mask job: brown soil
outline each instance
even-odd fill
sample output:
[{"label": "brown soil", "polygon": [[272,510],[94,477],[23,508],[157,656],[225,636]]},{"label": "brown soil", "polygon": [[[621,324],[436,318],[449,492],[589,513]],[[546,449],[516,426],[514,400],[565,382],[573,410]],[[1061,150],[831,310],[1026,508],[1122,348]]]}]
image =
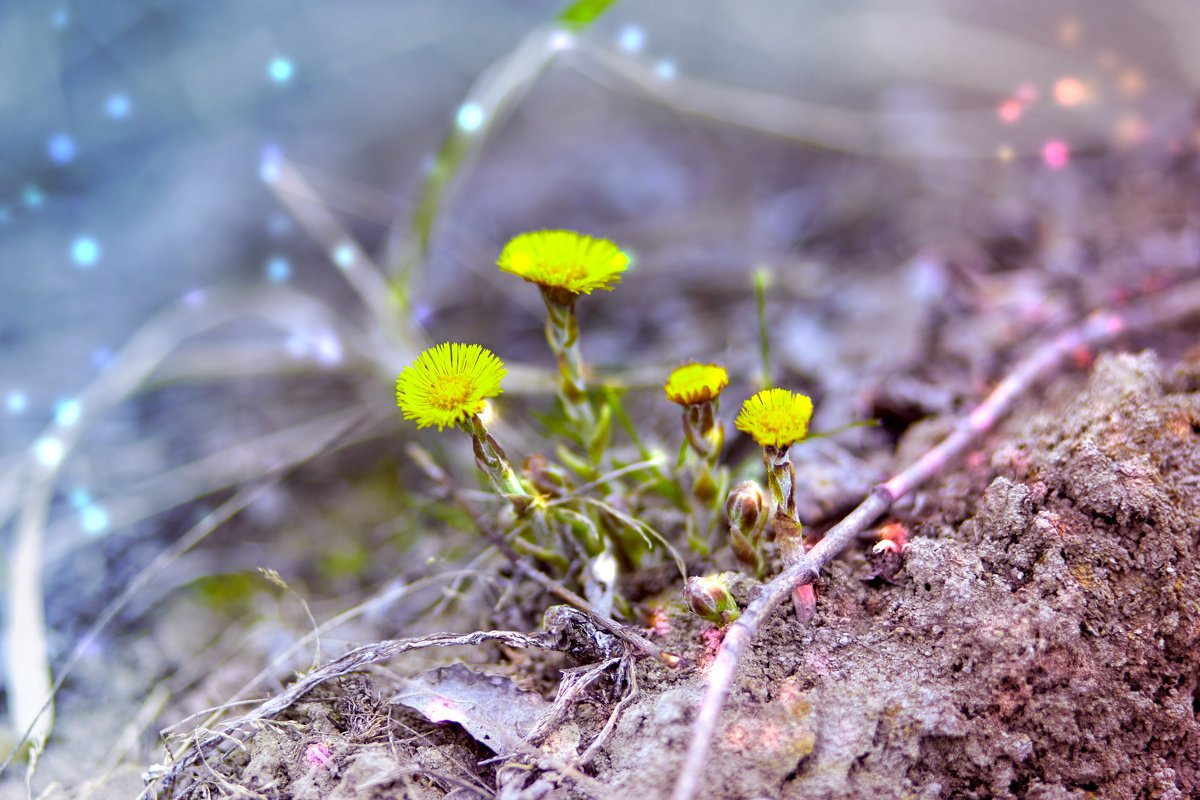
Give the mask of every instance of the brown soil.
[{"label": "brown soil", "polygon": [[[1200,668],[1194,655],[1200,632],[1200,570],[1195,563],[1200,516],[1200,370],[1186,365],[1166,372],[1149,353],[1101,356],[1086,381],[1067,375],[1021,413],[971,458],[896,513],[916,532],[892,581],[870,581],[862,552],[849,553],[822,579],[817,617],[805,626],[779,611],[760,634],[739,672],[705,776],[705,796],[728,798],[1183,798],[1200,796]],[[637,694],[594,759],[575,778],[563,768],[599,733],[619,696],[611,681],[597,684],[541,746],[548,760],[517,754],[505,767],[477,765],[493,755],[456,723],[432,724],[409,710],[381,702],[402,679],[383,672],[330,686],[256,734],[243,755],[213,769],[211,788],[238,786],[272,799],[502,796],[506,798],[667,796],[679,766],[718,635],[668,599],[658,610],[656,634],[661,644],[687,656],[694,666],[673,671],[650,660],[637,664]],[[526,651],[496,670],[552,697],[548,675],[569,664]],[[899,452],[920,446],[929,426],[915,426]],[[745,580],[736,589],[745,601],[756,587]]]}]

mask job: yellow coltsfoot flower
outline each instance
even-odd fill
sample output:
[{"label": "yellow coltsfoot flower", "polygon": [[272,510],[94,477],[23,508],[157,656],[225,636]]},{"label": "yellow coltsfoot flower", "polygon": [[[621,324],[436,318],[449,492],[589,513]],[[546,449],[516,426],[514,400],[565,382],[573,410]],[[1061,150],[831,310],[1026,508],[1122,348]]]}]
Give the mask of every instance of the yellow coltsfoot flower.
[{"label": "yellow coltsfoot flower", "polygon": [[571,297],[590,293],[596,289],[611,290],[620,280],[629,263],[629,257],[609,240],[592,237],[566,230],[543,230],[518,235],[505,246],[497,262],[498,268],[536,284],[551,295]]},{"label": "yellow coltsfoot flower", "polygon": [[716,364],[689,363],[676,368],[670,375],[664,387],[667,398],[674,403],[684,406],[693,405],[714,400],[729,383],[728,374],[724,367]]},{"label": "yellow coltsfoot flower", "polygon": [[736,427],[751,436],[761,447],[785,448],[805,438],[813,410],[812,401],[808,396],[777,388],[762,390],[746,400],[735,421]]},{"label": "yellow coltsfoot flower", "polygon": [[428,349],[421,353],[411,366],[405,368],[397,378],[395,386],[396,401],[406,419],[414,420],[419,428],[437,425],[439,430],[463,422],[483,410],[487,398],[495,397],[502,392],[501,383],[507,372],[503,362],[490,351],[477,344],[444,343]]}]

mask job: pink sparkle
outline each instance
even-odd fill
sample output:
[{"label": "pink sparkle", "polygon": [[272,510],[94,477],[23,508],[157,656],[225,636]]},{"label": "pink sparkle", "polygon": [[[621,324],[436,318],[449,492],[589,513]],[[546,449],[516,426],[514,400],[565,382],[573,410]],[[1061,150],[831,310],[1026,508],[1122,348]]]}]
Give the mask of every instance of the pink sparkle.
[{"label": "pink sparkle", "polygon": [[326,767],[332,762],[332,756],[329,747],[323,743],[319,742],[315,742],[308,745],[305,752],[306,759],[311,766],[318,767]]},{"label": "pink sparkle", "polygon": [[1039,94],[1037,87],[1034,84],[1026,82],[1019,85],[1016,90],[1014,96],[1020,103],[1027,105],[1037,101]]},{"label": "pink sparkle", "polygon": [[1055,139],[1049,141],[1043,146],[1042,153],[1042,157],[1045,164],[1052,170],[1059,170],[1064,168],[1069,163],[1070,157],[1070,153],[1069,146],[1062,140]]},{"label": "pink sparkle", "polygon": [[1009,99],[1000,104],[997,110],[998,115],[1003,122],[1010,125],[1015,124],[1020,118],[1024,111],[1024,106],[1019,100],[1013,99]]}]

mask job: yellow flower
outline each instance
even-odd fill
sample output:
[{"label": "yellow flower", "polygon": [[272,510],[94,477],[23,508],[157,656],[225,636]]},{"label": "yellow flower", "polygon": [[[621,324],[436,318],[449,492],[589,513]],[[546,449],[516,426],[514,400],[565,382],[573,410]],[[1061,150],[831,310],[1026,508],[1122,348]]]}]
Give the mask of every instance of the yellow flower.
[{"label": "yellow flower", "polygon": [[748,434],[761,446],[785,447],[805,437],[813,408],[810,397],[782,389],[776,388],[760,391],[746,401],[734,423],[738,429]]},{"label": "yellow flower", "polygon": [[595,289],[611,290],[619,281],[629,262],[629,257],[610,241],[564,230],[544,230],[518,235],[505,246],[497,262],[500,269],[550,290],[564,292],[570,295],[589,294]]},{"label": "yellow flower", "polygon": [[486,399],[502,393],[501,382],[507,372],[502,361],[490,351],[477,344],[444,343],[423,351],[411,366],[405,368],[397,378],[395,386],[397,404],[406,419],[415,420],[419,429],[435,425],[440,429],[455,424],[482,410]]},{"label": "yellow flower", "polygon": [[721,365],[689,363],[676,368],[670,375],[664,387],[667,398],[673,402],[685,406],[714,400],[729,383],[727,371]]}]

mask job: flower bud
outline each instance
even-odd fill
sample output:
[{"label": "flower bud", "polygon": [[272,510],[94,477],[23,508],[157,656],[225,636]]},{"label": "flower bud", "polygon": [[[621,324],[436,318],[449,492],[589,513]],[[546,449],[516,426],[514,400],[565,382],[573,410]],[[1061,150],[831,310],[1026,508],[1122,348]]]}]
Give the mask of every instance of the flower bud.
[{"label": "flower bud", "polygon": [[684,590],[684,598],[690,610],[702,618],[722,626],[730,624],[740,616],[740,611],[725,582],[718,576],[699,577],[694,575],[687,580]]},{"label": "flower bud", "polygon": [[549,461],[544,455],[534,454],[526,458],[522,467],[522,472],[534,490],[543,495],[550,497],[560,497],[570,492],[573,486],[570,476],[562,467]]},{"label": "flower bud", "polygon": [[762,509],[764,502],[764,494],[760,486],[755,481],[742,481],[735,485],[728,495],[726,506],[726,511],[730,525],[739,529],[743,534],[750,536],[757,532],[763,519]]},{"label": "flower bud", "polygon": [[693,496],[704,505],[710,506],[718,493],[718,488],[710,470],[705,468],[700,470],[692,487]]}]

